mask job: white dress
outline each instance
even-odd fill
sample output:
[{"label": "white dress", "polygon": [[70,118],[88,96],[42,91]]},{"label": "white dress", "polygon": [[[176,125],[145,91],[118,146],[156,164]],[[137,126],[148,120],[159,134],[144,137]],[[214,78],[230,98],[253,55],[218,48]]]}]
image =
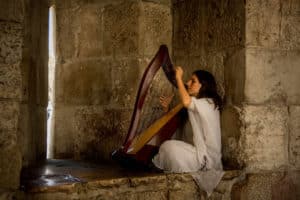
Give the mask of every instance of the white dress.
[{"label": "white dress", "polygon": [[220,114],[218,109],[216,109],[212,99],[204,98],[196,99],[195,97],[191,97],[191,102],[187,110],[192,131],[191,135],[193,144],[184,141],[176,140],[169,140],[164,142],[159,149],[159,153],[152,159],[155,166],[168,172],[174,172],[178,173],[185,172],[190,172],[194,179],[202,190],[203,189],[210,195],[222,177],[224,173],[222,169],[221,154],[221,141],[220,118]]}]

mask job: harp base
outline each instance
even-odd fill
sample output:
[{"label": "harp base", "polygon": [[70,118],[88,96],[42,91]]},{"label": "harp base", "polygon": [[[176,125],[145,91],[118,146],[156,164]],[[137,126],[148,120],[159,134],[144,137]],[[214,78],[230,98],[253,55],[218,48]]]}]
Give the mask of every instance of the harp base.
[{"label": "harp base", "polygon": [[128,169],[137,170],[144,170],[146,171],[153,170],[152,158],[158,153],[159,147],[157,146],[149,145],[145,145],[140,151],[135,154],[128,154],[124,152],[122,148],[117,150],[112,153],[112,159],[118,162],[123,167]]}]

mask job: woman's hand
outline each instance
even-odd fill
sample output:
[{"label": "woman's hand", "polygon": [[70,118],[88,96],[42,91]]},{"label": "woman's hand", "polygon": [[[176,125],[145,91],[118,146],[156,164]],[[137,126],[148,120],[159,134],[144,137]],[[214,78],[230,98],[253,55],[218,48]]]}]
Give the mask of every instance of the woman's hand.
[{"label": "woman's hand", "polygon": [[183,70],[181,66],[177,66],[176,68],[175,66],[175,76],[177,81],[180,80],[182,80],[183,74]]},{"label": "woman's hand", "polygon": [[188,91],[186,89],[182,79],[183,77],[183,71],[181,67],[180,66],[176,66],[178,67],[175,67],[175,73],[178,89],[180,98],[182,103],[184,107],[188,108],[189,104],[190,106],[191,101],[191,97],[189,95]]},{"label": "woman's hand", "polygon": [[163,108],[164,113],[165,112],[168,112],[169,108],[169,106],[174,96],[174,94],[173,94],[169,96],[161,96],[160,99],[160,103]]}]

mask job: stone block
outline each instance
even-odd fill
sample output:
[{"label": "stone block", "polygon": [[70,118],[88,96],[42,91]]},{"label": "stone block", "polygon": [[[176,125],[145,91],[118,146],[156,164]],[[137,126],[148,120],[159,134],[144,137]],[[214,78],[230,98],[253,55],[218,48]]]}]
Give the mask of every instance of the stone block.
[{"label": "stone block", "polygon": [[18,145],[19,143],[21,153],[23,157],[23,161],[22,165],[25,167],[27,166],[34,161],[35,157],[35,148],[34,141],[31,139],[33,138],[30,123],[30,111],[29,107],[30,106],[25,103],[20,105],[20,117],[18,123],[18,130],[17,134],[18,140]]},{"label": "stone block", "polygon": [[174,29],[174,56],[200,56],[205,54],[208,52],[226,51],[228,52],[230,48],[243,45],[244,41],[244,11],[244,3],[239,1],[222,2],[208,1],[198,1],[194,0],[192,1],[178,1],[173,3],[174,15],[173,13]]},{"label": "stone block", "polygon": [[113,83],[112,88],[111,94],[112,96],[111,101],[113,104],[128,108],[133,108],[137,94],[138,89],[140,82],[142,78],[142,74],[147,66],[149,64],[145,60],[129,59],[122,59],[111,62],[112,76]]},{"label": "stone block", "polygon": [[23,22],[24,18],[24,2],[26,1],[15,0],[12,0],[8,1],[1,1],[0,4],[0,20],[7,21]]},{"label": "stone block", "polygon": [[263,49],[248,48],[246,51],[246,61],[245,94],[245,101],[249,103],[256,104],[270,103],[270,102],[282,104],[300,104],[300,91],[297,86],[300,85],[300,81],[299,77],[300,71],[299,65],[300,59],[300,51],[282,51]]},{"label": "stone block", "polygon": [[290,107],[289,108],[289,135],[289,158],[290,160],[289,161],[292,166],[297,169],[300,169],[300,122],[300,106],[292,106]]},{"label": "stone block", "polygon": [[207,29],[204,16],[202,16],[206,7],[204,4],[204,1],[193,0],[191,1],[181,1],[177,3],[173,3],[173,32],[174,38],[173,47],[174,57],[190,55],[198,56],[204,54],[203,43],[204,33]]},{"label": "stone block", "polygon": [[181,190],[183,191],[170,191],[169,194],[169,198],[167,199],[172,200],[179,200],[186,199],[193,200],[197,200],[201,199],[200,200],[204,199],[204,198],[200,196],[200,195],[197,191],[193,190],[195,191],[187,191]]},{"label": "stone block", "polygon": [[240,138],[239,145],[240,152],[238,156],[240,163],[245,163],[247,169],[252,170],[275,170],[279,168],[287,165],[287,150],[286,141],[288,129],[287,125],[288,115],[287,108],[283,106],[244,106],[242,111],[241,122],[242,120],[241,134]]},{"label": "stone block", "polygon": [[104,56],[130,56],[138,54],[139,44],[139,28],[140,6],[138,2],[132,1],[123,1],[122,3],[116,4],[106,5],[103,9],[103,42]]},{"label": "stone block", "polygon": [[289,3],[282,3],[282,17],[280,33],[280,47],[284,48],[285,49],[299,50],[300,48],[300,33],[299,29],[296,28],[300,26],[300,14],[299,16],[300,8],[300,2],[291,0]]},{"label": "stone block", "polygon": [[172,23],[171,10],[169,6],[147,2],[143,2],[141,5],[141,15],[139,23],[140,29],[141,30],[139,33],[140,46],[139,50],[142,55],[153,57],[161,44],[165,44],[169,47],[170,51],[169,53],[171,54],[172,44]]},{"label": "stone block", "polygon": [[102,21],[102,17],[101,8],[98,7],[94,5],[92,6],[85,6],[81,8],[76,18],[78,18],[79,27],[78,36],[74,39],[77,39],[76,43],[78,44],[78,57],[99,57],[102,55],[103,47],[103,38]]},{"label": "stone block", "polygon": [[78,12],[77,14],[77,9],[56,9],[56,39],[57,49],[56,56],[57,62],[58,64],[63,63],[64,63],[69,59],[76,57],[78,53],[78,44],[76,44],[76,39],[77,35],[76,35],[80,29],[76,19],[79,19],[77,18]]},{"label": "stone block", "polygon": [[168,183],[168,187],[170,191],[178,191],[179,193],[181,192],[188,191],[194,193],[198,193],[198,187],[194,181],[191,175],[186,173],[178,174],[173,173],[171,174],[167,174]]},{"label": "stone block", "polygon": [[258,0],[251,0],[246,2],[246,46],[256,46],[274,48],[279,48],[281,21],[281,4],[280,0],[269,0],[262,2]]},{"label": "stone block", "polygon": [[245,67],[246,69],[245,62],[245,49],[240,49],[240,50],[236,52],[231,56],[229,57],[225,63],[224,70],[224,77],[226,96],[226,102],[229,104],[240,105],[244,100],[245,74]]},{"label": "stone block", "polygon": [[[237,0],[225,2],[220,1],[216,2],[212,1],[205,2],[206,6],[205,10],[202,10],[205,20],[206,31],[204,33],[203,43],[205,48],[209,51],[219,51],[225,49],[230,56],[230,48],[239,48],[244,45],[245,37],[245,3]],[[201,26],[200,29],[204,29]]]},{"label": "stone block", "polygon": [[150,2],[162,5],[166,5],[171,6],[172,2],[172,0],[141,0],[144,2]]},{"label": "stone block", "polygon": [[269,172],[261,174],[248,174],[246,179],[244,182],[238,183],[234,185],[231,194],[231,199],[235,200],[242,199],[254,199],[252,200],[261,199],[267,200],[292,199],[297,199],[297,186],[290,176],[285,174],[281,172]]},{"label": "stone block", "polygon": [[57,98],[56,101],[58,103],[62,103],[70,105],[105,105],[109,104],[111,98],[112,84],[113,81],[112,76],[112,69],[109,62],[101,60],[87,60],[85,61],[81,61],[69,63],[62,65],[57,65],[57,71],[56,82],[57,80],[56,89]]},{"label": "stone block", "polygon": [[15,63],[17,64],[5,65],[0,64],[0,98],[5,98],[20,99],[21,97],[21,72],[19,63]]},{"label": "stone block", "polygon": [[19,104],[18,102],[8,101],[0,101],[0,108],[1,112],[0,119],[0,130],[16,132],[18,127],[17,128],[18,123],[19,111]]},{"label": "stone block", "polygon": [[227,106],[223,109],[221,117],[222,143],[222,158],[223,164],[225,169],[238,169],[242,167],[238,161],[237,158],[240,152],[239,145],[238,145],[240,140],[241,132],[240,128],[242,125],[242,123],[240,119],[241,115],[240,110],[242,110],[238,107],[231,106]]},{"label": "stone block", "polygon": [[75,146],[79,148],[74,151],[79,152],[81,157],[86,157],[90,159],[97,160],[111,160],[111,153],[122,145],[124,141],[128,131],[131,113],[126,109],[109,108],[93,107],[83,107],[77,109],[75,113],[75,120],[77,132],[75,139]]},{"label": "stone block", "polygon": [[34,159],[40,160],[44,159],[46,157],[47,141],[47,108],[42,106],[37,106],[34,108],[35,112],[34,114],[36,118],[35,122],[31,121],[31,126],[33,129],[33,134],[34,140],[32,141],[35,148],[36,158]]},{"label": "stone block", "polygon": [[92,160],[110,160],[110,153],[121,146],[126,136],[129,125],[131,113],[125,109],[107,108],[100,106],[72,106],[68,107],[64,106],[57,106],[55,113],[55,149],[55,153],[56,157],[63,158],[89,159]]},{"label": "stone block", "polygon": [[56,104],[54,108],[54,127],[55,125],[54,132],[54,157],[57,158],[73,158],[74,156],[74,149],[75,147],[74,140],[76,132],[75,122],[74,119],[75,111],[74,107],[60,105]]},{"label": "stone block", "polygon": [[22,55],[22,47],[23,43],[22,32],[22,24],[13,22],[10,22],[0,21],[0,64],[11,64],[18,63],[21,61]]},{"label": "stone block", "polygon": [[168,200],[168,193],[165,191],[153,191],[151,192],[142,192],[138,193],[134,192],[127,194],[129,193],[126,193],[118,196],[120,197],[115,199],[133,200],[153,200],[151,199],[160,200]]},{"label": "stone block", "polygon": [[282,2],[279,0],[269,0],[262,2],[258,0],[252,0],[246,2],[246,46],[257,46],[269,48],[297,49],[299,49],[300,45],[299,35],[300,33],[296,27],[300,26],[299,18],[299,14],[300,6],[299,1],[294,1]]},{"label": "stone block", "polygon": [[138,177],[134,177],[130,178],[130,186],[133,187],[136,192],[151,191],[156,191],[165,190],[167,186],[167,179],[165,175],[157,175],[155,176]]},{"label": "stone block", "polygon": [[4,146],[1,145],[0,156],[0,188],[11,189],[19,189],[20,173],[22,165],[22,156],[17,145],[15,143],[14,145]]}]

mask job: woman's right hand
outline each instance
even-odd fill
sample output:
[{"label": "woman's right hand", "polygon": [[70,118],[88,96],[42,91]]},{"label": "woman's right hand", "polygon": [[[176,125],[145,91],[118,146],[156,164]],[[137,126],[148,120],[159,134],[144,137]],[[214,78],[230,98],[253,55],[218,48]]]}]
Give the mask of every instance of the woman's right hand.
[{"label": "woman's right hand", "polygon": [[173,94],[169,96],[161,96],[160,99],[160,103],[163,108],[164,113],[165,112],[168,112],[169,108],[169,106],[174,96],[174,94]]}]

